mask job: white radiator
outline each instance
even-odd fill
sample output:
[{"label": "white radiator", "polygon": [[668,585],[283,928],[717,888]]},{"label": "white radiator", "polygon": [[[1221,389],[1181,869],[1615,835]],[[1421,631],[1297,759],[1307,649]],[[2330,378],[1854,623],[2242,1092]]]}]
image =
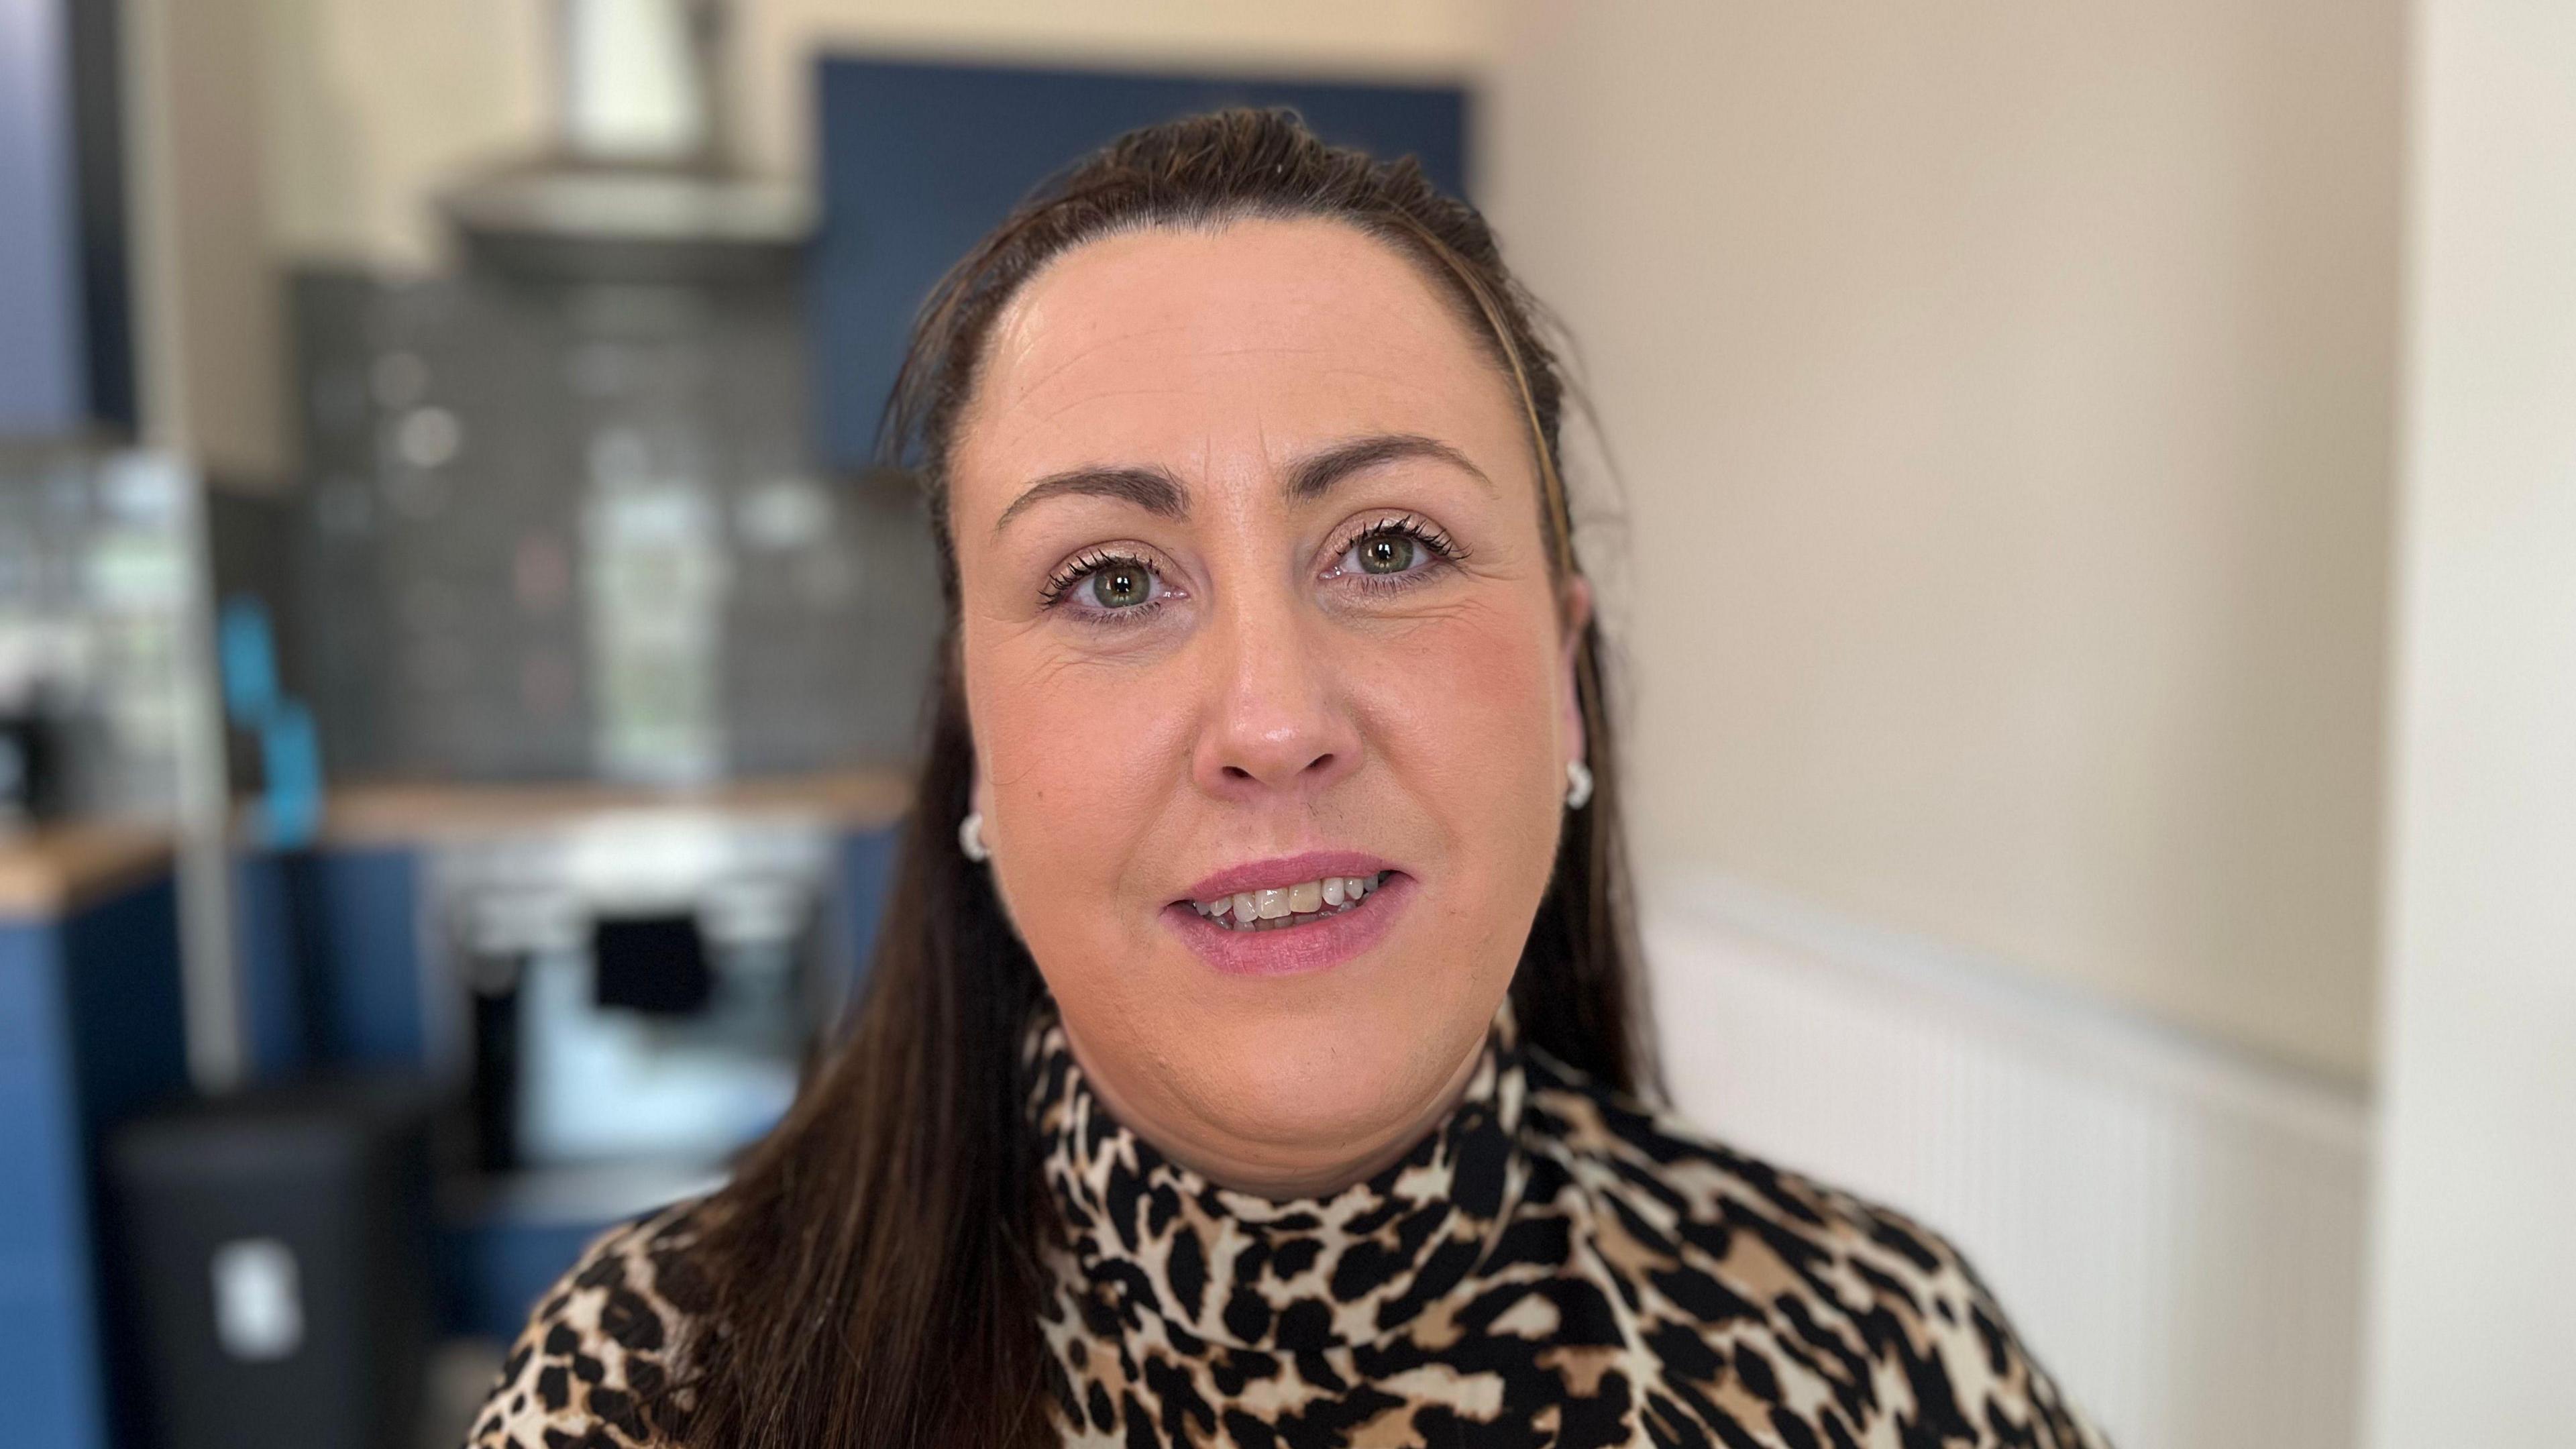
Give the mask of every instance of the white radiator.
[{"label": "white radiator", "polygon": [[1979,1268],[2042,1361],[2122,1449],[2350,1449],[2355,1443],[2370,1114],[2359,1091],[2301,1076],[2109,1009],[2010,984],[2004,973],[1939,948],[1869,929],[1724,879],[1668,879],[1652,894],[1644,928],[1667,1079],[1680,1108],[1703,1129],[1749,1151],[1906,1211],[1950,1236]]}]

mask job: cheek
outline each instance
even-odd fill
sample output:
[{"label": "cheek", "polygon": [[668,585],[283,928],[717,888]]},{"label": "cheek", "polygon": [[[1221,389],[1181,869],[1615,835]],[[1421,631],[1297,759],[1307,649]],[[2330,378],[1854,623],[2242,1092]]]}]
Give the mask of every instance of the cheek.
[{"label": "cheek", "polygon": [[967,688],[987,797],[988,839],[995,847],[995,870],[1016,917],[1057,927],[1115,923],[1116,912],[1070,908],[1108,899],[1151,831],[1157,812],[1176,786],[1187,757],[1188,710],[1154,706],[1160,692],[1151,669],[1064,660],[1063,651],[1026,636],[970,643]]},{"label": "cheek", "polygon": [[1384,713],[1383,732],[1392,737],[1410,738],[1422,746],[1445,745],[1434,757],[1461,772],[1492,780],[1497,769],[1516,773],[1524,755],[1554,739],[1552,648],[1535,642],[1529,621],[1496,613],[1464,615],[1405,643],[1379,677],[1385,682],[1371,704]]},{"label": "cheek", "polygon": [[[1524,890],[1532,874],[1543,877],[1552,857],[1562,776],[1558,756],[1554,618],[1544,610],[1514,605],[1472,608],[1422,624],[1379,650],[1353,703],[1398,786],[1440,824],[1451,845],[1452,868],[1490,894]],[[1461,901],[1460,909],[1496,909],[1505,901]]]}]

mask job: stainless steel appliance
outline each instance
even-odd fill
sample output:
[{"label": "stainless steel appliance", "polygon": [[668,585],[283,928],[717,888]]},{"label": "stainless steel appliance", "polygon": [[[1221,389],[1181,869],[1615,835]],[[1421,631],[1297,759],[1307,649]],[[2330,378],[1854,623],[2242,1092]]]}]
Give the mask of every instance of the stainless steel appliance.
[{"label": "stainless steel appliance", "polygon": [[804,1053],[818,1023],[832,1018],[849,971],[842,933],[827,929],[840,837],[830,824],[682,809],[627,810],[547,829],[438,846],[429,857],[430,902],[459,1010],[456,1046],[468,1060],[483,1169],[497,1174],[656,1163],[709,1169],[774,1122],[792,1099]]}]

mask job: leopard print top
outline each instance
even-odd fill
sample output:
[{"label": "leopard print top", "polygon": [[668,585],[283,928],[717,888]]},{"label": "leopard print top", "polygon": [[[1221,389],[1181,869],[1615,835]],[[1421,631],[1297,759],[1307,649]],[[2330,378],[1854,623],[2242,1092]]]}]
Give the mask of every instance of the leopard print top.
[{"label": "leopard print top", "polygon": [[[1057,1422],[1069,1446],[1282,1446],[1715,1446],[1774,1449],[1943,1446],[2104,1449],[2105,1444],[2022,1347],[1986,1288],[1946,1242],[1896,1214],[1740,1155],[1518,1043],[1506,1009],[1458,1107],[1401,1162],[1329,1198],[1278,1203],[1225,1189],[1168,1160],[1105,1113],[1048,1013],[1030,1032],[1031,1110],[1063,1230],[1049,1255],[1056,1296],[1043,1315]],[[685,1337],[708,1295],[690,1260],[687,1206],[610,1233],[538,1308],[470,1440],[469,1449],[616,1449],[663,1444],[642,1405],[684,1368]]]}]

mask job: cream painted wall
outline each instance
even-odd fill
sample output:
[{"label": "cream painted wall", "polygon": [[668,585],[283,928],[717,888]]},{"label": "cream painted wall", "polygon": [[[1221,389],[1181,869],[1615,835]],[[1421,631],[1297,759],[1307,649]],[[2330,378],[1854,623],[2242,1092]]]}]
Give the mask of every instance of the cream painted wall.
[{"label": "cream painted wall", "polygon": [[1667,890],[1711,869],[1995,958],[2277,1057],[2354,1078],[2371,1068],[2382,665],[2402,133],[2400,0],[2191,0],[1886,6],[1871,0],[1515,0],[1502,11],[1483,170],[1508,248],[1575,330],[1626,486],[1623,582],[1640,855]]},{"label": "cream painted wall", "polygon": [[[261,0],[267,7],[271,69],[272,230],[285,254],[416,270],[437,264],[444,239],[423,200],[473,166],[542,145],[552,124],[550,0]],[[801,174],[809,159],[810,70],[816,48],[838,45],[931,56],[994,56],[1053,63],[1108,62],[1346,73],[1460,75],[1480,56],[1489,30],[1486,0],[1013,0],[737,0],[734,119],[747,162],[768,173]]]},{"label": "cream painted wall", "polygon": [[292,258],[420,270],[436,262],[444,239],[427,203],[434,191],[477,164],[509,158],[542,142],[552,118],[547,74],[550,8],[546,0],[439,0],[435,3],[395,3],[391,0],[262,0],[266,17],[270,229],[280,253]]},{"label": "cream painted wall", "polygon": [[289,366],[263,202],[268,166],[262,131],[264,60],[256,0],[124,0],[122,43],[129,77],[124,118],[142,434],[146,442],[189,458],[225,486],[257,491],[286,487],[291,459],[286,378]]},{"label": "cream painted wall", "polygon": [[2567,1366],[2576,1360],[2576,1240],[2567,1231],[2567,1205],[2576,1199],[2576,406],[2576,149],[2576,9],[2558,0],[2424,0],[2417,11],[2409,215],[2408,349],[2391,785],[2388,984],[2368,1439],[2375,1446],[2567,1444]]}]

